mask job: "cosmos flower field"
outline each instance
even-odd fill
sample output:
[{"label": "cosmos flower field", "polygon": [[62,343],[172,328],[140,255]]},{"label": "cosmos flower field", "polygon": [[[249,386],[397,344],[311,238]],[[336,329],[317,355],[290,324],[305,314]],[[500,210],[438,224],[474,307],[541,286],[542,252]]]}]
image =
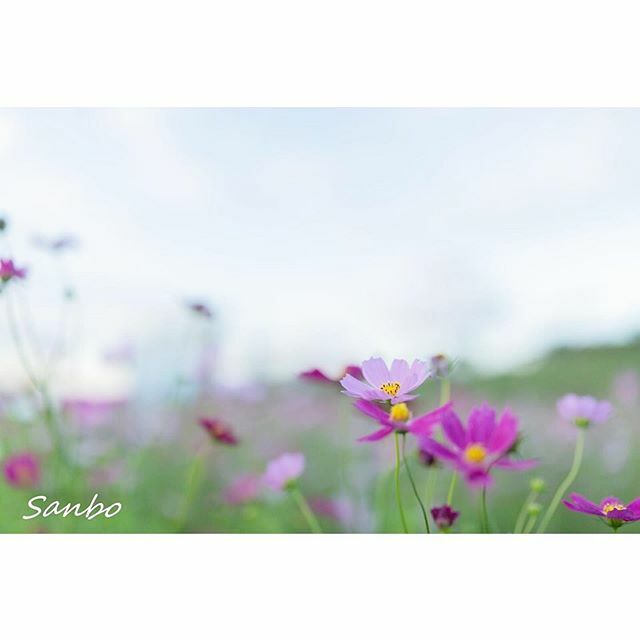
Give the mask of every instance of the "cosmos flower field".
[{"label": "cosmos flower field", "polygon": [[[447,534],[464,533],[631,533],[640,530],[640,474],[638,466],[639,343],[586,349],[559,349],[524,370],[493,377],[482,376],[464,363],[464,355],[418,354],[412,359],[371,357],[330,373],[311,366],[286,382],[259,382],[233,387],[220,385],[207,362],[217,309],[206,301],[177,302],[201,339],[194,362],[177,362],[172,387],[150,401],[132,394],[113,400],[94,397],[65,397],[56,392],[56,364],[65,352],[35,340],[28,316],[17,295],[35,276],[19,256],[5,255],[0,263],[1,299],[15,351],[26,381],[21,389],[2,394],[0,456],[2,467],[0,526],[1,532],[314,533],[377,533]],[[36,241],[37,248],[56,256],[75,249],[72,237]],[[104,354],[111,366],[135,370],[135,348]],[[65,289],[59,303],[73,311],[76,299]],[[140,430],[141,422],[155,428]]]}]

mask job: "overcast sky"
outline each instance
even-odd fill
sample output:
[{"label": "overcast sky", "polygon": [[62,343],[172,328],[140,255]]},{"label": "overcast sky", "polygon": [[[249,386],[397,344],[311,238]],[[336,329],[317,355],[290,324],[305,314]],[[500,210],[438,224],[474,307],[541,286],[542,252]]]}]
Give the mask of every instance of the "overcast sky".
[{"label": "overcast sky", "polygon": [[[180,302],[191,296],[208,300],[220,310],[222,373],[229,380],[243,380],[257,371],[281,377],[317,364],[336,372],[345,362],[374,355],[412,357],[443,351],[494,370],[522,363],[554,344],[622,340],[640,330],[640,302],[636,293],[640,261],[640,110],[366,110],[0,110],[0,208],[11,218],[11,249],[19,263],[31,266],[30,283],[25,289],[41,335],[54,334],[57,291],[50,262],[28,243],[33,234],[73,233],[83,243],[64,266],[82,299],[84,348],[95,354],[126,339],[157,348],[178,340],[185,326]],[[6,358],[9,349],[6,337],[0,343]]]}]

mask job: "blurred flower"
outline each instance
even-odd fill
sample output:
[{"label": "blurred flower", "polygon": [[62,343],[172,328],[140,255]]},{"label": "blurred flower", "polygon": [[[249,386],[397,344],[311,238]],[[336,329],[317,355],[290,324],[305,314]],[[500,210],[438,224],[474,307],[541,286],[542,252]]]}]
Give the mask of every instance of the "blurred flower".
[{"label": "blurred flower", "polygon": [[37,235],[33,237],[34,245],[42,249],[54,252],[59,252],[76,247],[78,243],[76,238],[70,235],[63,235],[56,238],[48,238],[41,235]]},{"label": "blurred flower", "polygon": [[563,504],[571,510],[590,515],[594,515],[602,518],[604,522],[614,529],[616,529],[626,523],[640,520],[640,498],[637,498],[627,505],[623,504],[617,497],[608,497],[602,500],[599,505],[594,504],[581,495],[573,492],[569,497],[569,500],[563,500]]},{"label": "blurred flower", "polygon": [[224,502],[230,505],[235,505],[240,504],[254,500],[260,491],[261,485],[260,477],[252,475],[242,475],[233,480],[228,486],[223,489],[222,495]]},{"label": "blurred flower", "polygon": [[324,372],[317,368],[301,372],[298,378],[311,381],[334,384],[340,382],[341,379],[347,375],[349,375],[360,380],[362,379],[362,369],[356,365],[348,365],[343,372],[343,373],[336,378],[332,378],[326,375]]},{"label": "blurred flower", "polygon": [[402,433],[411,433],[417,436],[424,436],[431,435],[434,426],[440,422],[446,412],[453,406],[449,403],[419,417],[413,418],[412,414],[407,405],[403,403],[393,405],[388,413],[378,405],[366,400],[358,400],[353,404],[357,409],[366,415],[376,420],[381,424],[382,428],[366,436],[359,438],[359,442],[371,442],[381,440],[395,431]]},{"label": "blurred flower", "polygon": [[202,426],[211,438],[223,444],[232,445],[236,445],[240,442],[229,426],[217,418],[211,418],[203,417],[198,420],[199,425]]},{"label": "blurred flower", "polygon": [[427,364],[419,360],[415,360],[411,366],[404,360],[395,359],[389,369],[382,358],[372,358],[362,363],[362,373],[367,383],[359,381],[353,375],[347,374],[340,382],[344,389],[346,394],[352,397],[375,401],[390,401],[394,404],[411,400],[418,397],[409,393],[420,386],[430,375]]},{"label": "blurred flower", "polygon": [[438,465],[438,461],[436,457],[432,454],[424,449],[419,445],[418,452],[418,456],[421,464],[427,467],[433,467]]},{"label": "blurred flower", "polygon": [[640,396],[640,380],[636,371],[632,370],[628,370],[621,373],[616,376],[613,382],[613,392],[617,400],[622,404],[628,407],[632,407],[636,405]]},{"label": "blurred flower", "polygon": [[84,427],[94,427],[103,425],[111,420],[115,412],[125,404],[125,400],[120,399],[116,400],[102,400],[71,398],[63,399],[62,406],[63,411],[67,414],[73,422]]},{"label": "blurred flower", "polygon": [[0,279],[5,283],[15,278],[18,279],[25,279],[27,271],[25,268],[17,268],[14,264],[13,260],[9,259],[5,260],[0,258]]},{"label": "blurred flower", "polygon": [[268,463],[266,470],[263,476],[263,482],[269,487],[274,490],[283,490],[288,488],[304,472],[305,464],[305,456],[301,453],[297,452],[295,453],[285,453],[276,458]]},{"label": "blurred flower", "polygon": [[537,477],[530,480],[530,487],[531,491],[539,494],[544,492],[546,488],[546,484],[543,478]]},{"label": "blurred flower", "polygon": [[579,427],[587,427],[593,424],[599,424],[604,422],[610,417],[612,409],[611,404],[606,401],[599,401],[593,397],[589,396],[578,396],[575,394],[567,394],[557,401],[557,411],[561,418]]},{"label": "blurred flower", "polygon": [[202,302],[190,302],[187,306],[194,314],[207,319],[211,319],[213,316],[213,312],[209,306]]},{"label": "blurred flower", "polygon": [[12,486],[18,488],[31,488],[37,485],[40,480],[40,463],[38,457],[31,453],[27,452],[13,455],[6,459],[3,464],[4,475],[7,482]]},{"label": "blurred flower", "polygon": [[449,504],[445,504],[441,506],[432,508],[431,513],[437,528],[443,531],[448,531],[454,524],[459,515],[459,512],[453,510]]},{"label": "blurred flower", "polygon": [[348,525],[353,520],[353,507],[350,501],[345,498],[332,498],[317,497],[309,499],[309,504],[312,510],[319,516],[334,520],[344,525]]},{"label": "blurred flower", "polygon": [[517,419],[507,408],[498,421],[495,410],[486,404],[471,410],[466,430],[456,412],[449,410],[442,417],[443,433],[450,446],[445,446],[429,436],[423,438],[420,447],[464,474],[466,481],[472,486],[485,486],[491,483],[490,471],[494,468],[513,470],[527,470],[537,465],[537,460],[509,460],[509,452],[517,437]]},{"label": "blurred flower", "polygon": [[442,378],[447,377],[450,372],[450,364],[449,360],[445,355],[441,354],[437,354],[432,356],[430,360],[432,374],[436,376]]}]

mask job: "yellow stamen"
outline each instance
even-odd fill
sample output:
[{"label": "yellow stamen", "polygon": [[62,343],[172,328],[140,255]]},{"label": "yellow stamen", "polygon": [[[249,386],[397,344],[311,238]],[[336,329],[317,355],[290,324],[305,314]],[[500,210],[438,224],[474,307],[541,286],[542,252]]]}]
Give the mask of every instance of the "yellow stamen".
[{"label": "yellow stamen", "polygon": [[389,416],[392,421],[399,422],[404,422],[408,421],[411,417],[411,413],[406,403],[400,403],[391,407]]},{"label": "yellow stamen", "polygon": [[487,452],[485,448],[481,445],[477,444],[472,444],[465,450],[464,455],[466,460],[471,463],[480,463],[486,458]]},{"label": "yellow stamen", "polygon": [[388,382],[381,385],[380,388],[382,391],[394,397],[396,397],[400,389],[400,384],[397,382]]},{"label": "yellow stamen", "polygon": [[626,510],[625,506],[619,503],[606,503],[602,509],[603,513],[607,515],[612,511],[621,511]]}]

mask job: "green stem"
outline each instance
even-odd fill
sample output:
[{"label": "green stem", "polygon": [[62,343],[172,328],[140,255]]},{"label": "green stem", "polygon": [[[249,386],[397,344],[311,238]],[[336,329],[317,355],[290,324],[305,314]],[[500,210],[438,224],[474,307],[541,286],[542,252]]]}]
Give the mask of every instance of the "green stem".
[{"label": "green stem", "polygon": [[203,473],[204,465],[204,454],[197,454],[189,467],[182,508],[178,523],[178,532],[185,531],[191,506],[197,493]]},{"label": "green stem", "polygon": [[395,471],[395,487],[396,499],[402,525],[404,533],[409,533],[402,503],[400,484],[400,454],[399,435],[397,431],[394,433],[395,443],[396,462]]},{"label": "green stem", "polygon": [[443,405],[450,401],[451,389],[450,380],[447,378],[442,378],[440,385],[440,405]]},{"label": "green stem", "polygon": [[514,528],[514,533],[521,533],[525,524],[527,513],[527,509],[528,505],[532,502],[537,495],[537,492],[531,491],[524,502],[520,511],[517,518]]},{"label": "green stem", "polygon": [[323,533],[323,532],[318,521],[303,495],[297,486],[295,484],[290,487],[289,491],[293,496],[297,503],[310,528],[313,533]]},{"label": "green stem", "polygon": [[447,496],[447,500],[446,503],[450,505],[452,504],[453,497],[455,489],[457,478],[457,471],[454,471],[452,475]]},{"label": "green stem", "polygon": [[577,438],[573,462],[568,474],[558,488],[537,530],[537,533],[544,533],[550,522],[563,496],[576,479],[581,465],[583,455],[585,434],[581,427]]},{"label": "green stem", "polygon": [[486,494],[486,486],[482,487],[481,501],[482,523],[482,533],[490,533],[488,516]]},{"label": "green stem", "polygon": [[415,496],[418,502],[423,515],[426,531],[428,533],[430,533],[430,528],[429,524],[428,515],[424,505],[421,499],[414,480],[410,467],[406,458],[405,453],[406,434],[402,434],[402,459],[405,467]]},{"label": "green stem", "polygon": [[528,521],[526,526],[522,532],[524,534],[530,534],[537,520],[537,515],[531,515]]}]

